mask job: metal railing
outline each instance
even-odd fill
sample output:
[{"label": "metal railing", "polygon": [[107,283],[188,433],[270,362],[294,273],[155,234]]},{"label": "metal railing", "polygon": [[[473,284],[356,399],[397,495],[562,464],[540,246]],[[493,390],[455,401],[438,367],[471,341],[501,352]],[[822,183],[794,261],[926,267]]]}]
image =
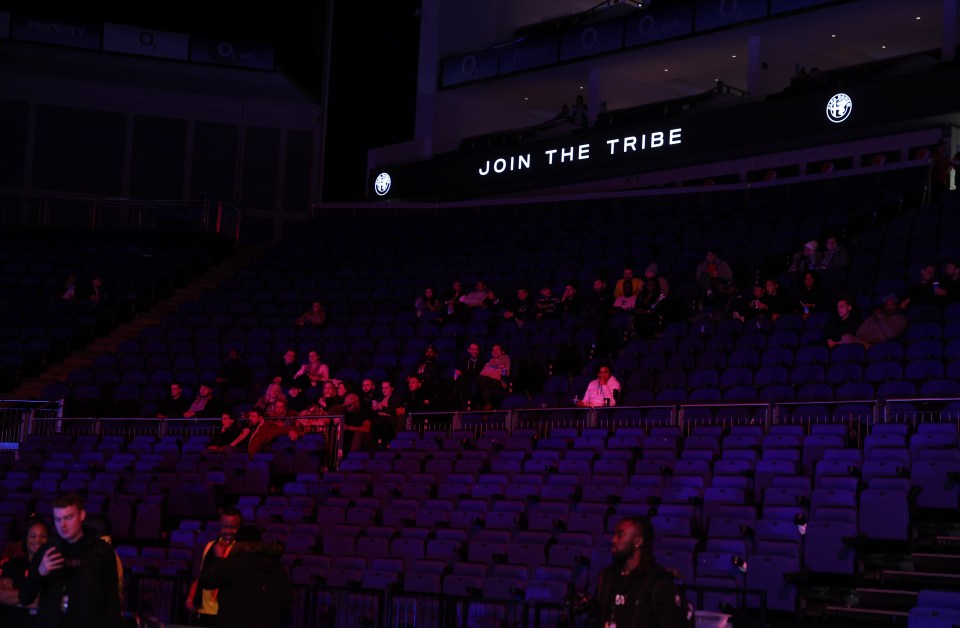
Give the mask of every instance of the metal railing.
[{"label": "metal railing", "polygon": [[24,400],[6,400],[0,399],[0,450],[17,450],[30,432],[30,426],[34,420],[58,420],[63,414],[63,400],[46,401]]}]

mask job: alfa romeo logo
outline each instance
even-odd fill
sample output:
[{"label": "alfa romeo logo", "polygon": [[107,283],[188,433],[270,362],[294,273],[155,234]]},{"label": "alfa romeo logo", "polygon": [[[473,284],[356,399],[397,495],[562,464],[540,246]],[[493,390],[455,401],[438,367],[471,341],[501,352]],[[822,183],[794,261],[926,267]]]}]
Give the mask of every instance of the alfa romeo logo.
[{"label": "alfa romeo logo", "polygon": [[839,93],[830,98],[826,107],[826,113],[828,120],[834,123],[840,123],[846,120],[851,115],[853,104],[852,100],[846,93]]},{"label": "alfa romeo logo", "polygon": [[374,185],[375,191],[378,196],[384,196],[389,192],[392,182],[390,175],[385,172],[378,174],[375,180]]}]

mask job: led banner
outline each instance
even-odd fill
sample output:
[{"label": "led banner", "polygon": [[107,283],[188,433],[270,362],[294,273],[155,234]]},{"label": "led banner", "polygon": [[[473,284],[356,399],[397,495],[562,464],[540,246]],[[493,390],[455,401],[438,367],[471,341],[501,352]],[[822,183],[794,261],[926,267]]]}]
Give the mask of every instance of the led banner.
[{"label": "led banner", "polygon": [[732,25],[765,17],[767,13],[767,0],[697,0],[695,28],[699,32]]},{"label": "led banner", "polygon": [[629,126],[597,128],[539,141],[500,143],[496,147],[443,154],[430,160],[387,167],[368,172],[369,198],[387,200],[450,200],[489,196],[694,165],[705,162],[739,158],[780,150],[820,146],[942,124],[954,107],[947,99],[916,99],[915,93],[934,93],[944,85],[960,82],[960,68],[949,68],[936,72],[890,78],[863,85],[852,85],[839,89],[820,89],[791,96],[786,94],[743,105],[680,115]]},{"label": "led banner", "polygon": [[500,73],[505,74],[547,65],[555,64],[558,59],[558,44],[556,36],[531,36],[522,41],[500,48]]},{"label": "led banner", "polygon": [[274,70],[274,50],[270,45],[253,41],[234,39],[227,40],[199,36],[191,38],[190,60],[197,62],[266,70]]},{"label": "led banner", "polygon": [[627,17],[625,31],[625,46],[632,47],[691,34],[693,30],[693,5],[688,3],[658,5],[656,11],[643,11]]},{"label": "led banner", "polygon": [[442,62],[442,73],[441,82],[442,86],[447,87],[463,83],[475,81],[496,76],[499,68],[499,49],[488,49],[445,58]]},{"label": "led banner", "polygon": [[25,41],[90,49],[100,49],[102,27],[100,23],[88,20],[72,19],[59,19],[39,18],[23,15],[13,15],[11,25],[11,38]]},{"label": "led banner", "polygon": [[623,20],[610,20],[576,28],[563,32],[560,39],[560,59],[565,61],[616,50],[623,46]]},{"label": "led banner", "polygon": [[103,46],[105,51],[180,60],[187,61],[189,52],[189,39],[188,35],[181,33],[153,30],[135,26],[109,23],[104,23]]}]

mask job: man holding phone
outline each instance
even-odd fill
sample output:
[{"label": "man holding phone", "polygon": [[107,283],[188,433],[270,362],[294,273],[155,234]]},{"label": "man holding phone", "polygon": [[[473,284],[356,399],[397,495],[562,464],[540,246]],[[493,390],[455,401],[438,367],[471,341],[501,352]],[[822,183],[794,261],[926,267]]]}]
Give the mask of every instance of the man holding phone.
[{"label": "man holding phone", "polygon": [[53,506],[54,525],[59,537],[37,551],[28,569],[26,582],[20,591],[20,601],[29,603],[39,594],[38,620],[40,625],[54,625],[66,628],[120,628],[123,624],[120,607],[116,556],[112,547],[83,525],[86,513],[79,495],[68,493],[57,496]]}]

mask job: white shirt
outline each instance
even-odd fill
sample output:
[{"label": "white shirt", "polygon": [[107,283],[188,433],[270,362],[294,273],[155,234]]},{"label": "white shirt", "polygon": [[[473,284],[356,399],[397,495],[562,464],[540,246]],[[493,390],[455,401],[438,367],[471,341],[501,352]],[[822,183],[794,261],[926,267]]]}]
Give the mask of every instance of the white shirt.
[{"label": "white shirt", "polygon": [[[595,379],[589,383],[582,399],[584,407],[601,407],[605,405],[616,406],[616,400],[614,396],[614,391],[620,391],[621,387],[618,381],[615,377],[611,376],[605,385],[600,383],[599,379]],[[605,404],[605,399],[609,399],[608,404]]]}]

